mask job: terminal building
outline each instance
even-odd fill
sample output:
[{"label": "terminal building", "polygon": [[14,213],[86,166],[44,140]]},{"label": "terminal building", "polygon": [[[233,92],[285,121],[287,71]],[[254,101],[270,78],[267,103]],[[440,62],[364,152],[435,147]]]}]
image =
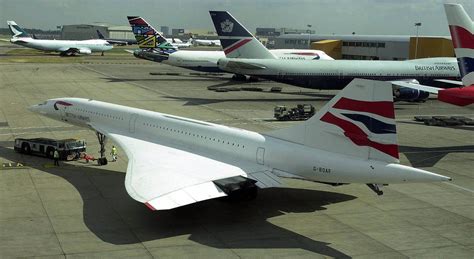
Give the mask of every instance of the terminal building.
[{"label": "terminal building", "polygon": [[402,60],[418,58],[439,57],[454,57],[454,51],[451,39],[450,37],[432,36],[425,36],[389,35],[314,35],[308,34],[285,34],[266,39],[268,48],[289,49],[306,49],[311,48],[325,51],[329,55],[336,59],[378,60]]},{"label": "terminal building", "polygon": [[97,31],[100,31],[106,38],[121,39],[135,39],[130,26],[113,26],[106,24],[80,24],[78,25],[63,25],[61,31],[61,39],[70,40],[78,40],[97,39],[98,37]]}]

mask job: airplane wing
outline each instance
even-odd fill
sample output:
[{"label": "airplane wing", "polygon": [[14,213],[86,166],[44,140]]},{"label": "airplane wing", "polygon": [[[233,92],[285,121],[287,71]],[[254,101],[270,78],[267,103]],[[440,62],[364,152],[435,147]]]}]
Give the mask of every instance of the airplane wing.
[{"label": "airplane wing", "polygon": [[449,84],[460,86],[464,86],[463,85],[462,81],[451,80],[445,79],[435,79],[435,81],[436,81]]},{"label": "airplane wing", "polygon": [[261,188],[276,187],[281,184],[278,177],[272,174],[270,170],[264,166],[244,165],[237,166],[200,155],[164,145],[149,142],[118,134],[110,133],[106,135],[116,142],[125,152],[129,160],[125,182],[127,192],[134,199],[144,203],[153,210],[166,210],[209,199],[226,196],[226,184],[240,184],[250,180]]},{"label": "airplane wing", "polygon": [[106,41],[111,44],[122,45],[127,45],[127,42],[125,41],[117,40],[107,39]]},{"label": "airplane wing", "polygon": [[406,87],[423,91],[428,92],[434,94],[438,94],[438,91],[443,89],[441,88],[440,88],[429,86],[418,84],[416,84],[404,81],[391,81],[392,84],[398,86],[402,87]]},{"label": "airplane wing", "polygon": [[92,53],[91,49],[83,47],[79,48],[71,47],[61,47],[63,48],[59,48],[58,51],[66,54],[72,53],[70,54],[90,54]]}]

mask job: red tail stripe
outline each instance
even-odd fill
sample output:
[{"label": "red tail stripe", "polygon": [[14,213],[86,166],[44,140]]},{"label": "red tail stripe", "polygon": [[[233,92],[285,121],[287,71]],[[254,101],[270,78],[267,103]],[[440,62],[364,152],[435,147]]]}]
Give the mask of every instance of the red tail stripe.
[{"label": "red tail stripe", "polygon": [[393,119],[395,118],[393,102],[389,101],[376,101],[372,102],[355,100],[342,97],[333,107],[333,108],[370,113]]},{"label": "red tail stripe", "polygon": [[472,86],[460,88],[453,88],[441,90],[438,93],[438,100],[448,103],[460,106],[465,106],[470,105],[474,103],[474,85]]},{"label": "red tail stripe", "polygon": [[225,54],[227,54],[239,48],[245,44],[251,41],[253,39],[244,39],[240,41],[239,42],[232,46],[227,49],[224,50]]},{"label": "red tail stripe", "polygon": [[358,146],[368,146],[378,150],[388,155],[398,159],[399,157],[398,149],[398,145],[394,144],[383,144],[370,140],[367,135],[364,131],[354,124],[348,121],[339,118],[328,112],[321,117],[321,121],[336,125],[337,126],[344,130],[344,135],[349,138],[352,142]]},{"label": "red tail stripe", "polygon": [[454,48],[463,48],[474,49],[474,35],[463,27],[452,25],[449,26],[449,27],[453,42]]},{"label": "red tail stripe", "polygon": [[141,18],[137,18],[129,20],[130,23],[134,25],[144,25],[148,26],[148,24]]},{"label": "red tail stripe", "polygon": [[150,203],[146,202],[147,203],[144,203],[150,210],[155,211],[156,210]]}]

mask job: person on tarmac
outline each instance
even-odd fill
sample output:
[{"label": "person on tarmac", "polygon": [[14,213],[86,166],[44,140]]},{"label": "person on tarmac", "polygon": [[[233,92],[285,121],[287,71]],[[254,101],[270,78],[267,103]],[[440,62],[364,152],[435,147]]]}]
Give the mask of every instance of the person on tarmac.
[{"label": "person on tarmac", "polygon": [[115,162],[117,159],[117,150],[115,146],[112,146],[111,154],[112,156],[112,162]]},{"label": "person on tarmac", "polygon": [[55,166],[59,166],[59,153],[57,149],[55,149],[53,154],[54,164]]}]

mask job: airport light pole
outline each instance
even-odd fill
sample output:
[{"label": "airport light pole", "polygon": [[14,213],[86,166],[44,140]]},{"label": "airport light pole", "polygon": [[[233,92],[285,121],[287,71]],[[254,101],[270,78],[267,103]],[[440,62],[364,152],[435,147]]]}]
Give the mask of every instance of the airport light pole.
[{"label": "airport light pole", "polygon": [[416,23],[414,25],[416,28],[416,38],[415,51],[415,55],[414,59],[418,58],[417,57],[418,43],[419,31],[419,27],[423,24],[420,22]]},{"label": "airport light pole", "polygon": [[311,24],[307,24],[308,30],[308,49],[311,49],[311,29],[312,25]]}]

